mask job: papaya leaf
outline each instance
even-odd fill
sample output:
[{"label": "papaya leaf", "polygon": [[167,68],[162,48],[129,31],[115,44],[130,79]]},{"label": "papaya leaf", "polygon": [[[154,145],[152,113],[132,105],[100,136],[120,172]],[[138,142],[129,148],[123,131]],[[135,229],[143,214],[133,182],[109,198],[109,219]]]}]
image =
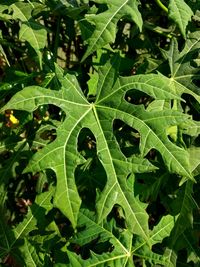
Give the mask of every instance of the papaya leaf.
[{"label": "papaya leaf", "polygon": [[[14,229],[10,229],[7,224],[5,216],[3,214],[4,210],[2,206],[1,211],[1,216],[2,220],[0,220],[0,233],[1,241],[0,252],[1,258],[14,254],[14,257],[17,258],[15,255],[19,249],[21,249],[21,246],[25,246],[22,250],[25,249],[24,253],[26,253],[28,258],[30,252],[28,249],[29,246],[26,240],[29,236],[29,232],[37,228],[38,218],[43,219],[46,212],[52,208],[51,200],[53,192],[53,188],[49,191],[41,194],[37,196],[35,203],[30,207],[29,206],[28,212],[26,216],[23,221],[18,224]],[[18,260],[21,261],[23,257],[21,255]]]},{"label": "papaya leaf", "polygon": [[188,24],[188,23],[191,19],[191,17],[193,14],[193,12],[186,2],[183,0],[170,0],[169,3],[168,9],[169,11],[169,18],[171,18],[178,26],[185,39],[186,37],[186,28]]},{"label": "papaya leaf", "polygon": [[188,149],[190,162],[191,168],[192,173],[193,171],[194,176],[199,175],[200,171],[200,148],[198,147],[194,147],[192,146]]},{"label": "papaya leaf", "polygon": [[169,236],[175,224],[176,218],[170,215],[166,215],[168,216],[163,216],[159,223],[155,226],[151,232],[150,236],[151,242],[152,245],[156,244],[163,241],[161,240],[165,239],[164,238]]},{"label": "papaya leaf", "polygon": [[21,266],[34,267],[40,267],[44,266],[44,254],[42,258],[41,255],[38,255],[35,247],[31,245],[31,243],[26,239],[24,239],[24,243],[19,248],[20,258],[19,256],[17,260],[18,264],[21,264]]},{"label": "papaya leaf", "polygon": [[199,266],[200,260],[199,238],[200,226],[199,220],[200,142],[200,30],[200,0],[159,0],[151,1],[129,0],[1,0],[0,7],[0,174],[0,266],[55,267],[100,267]]},{"label": "papaya leaf", "polygon": [[197,239],[195,235],[193,233],[193,235],[188,231],[186,231],[182,236],[183,240],[182,240],[184,244],[188,244],[187,245],[188,261],[186,262],[190,262],[191,261],[198,266],[200,257],[200,250],[197,243]]},{"label": "papaya leaf", "polygon": [[5,211],[1,205],[1,211],[0,209],[1,214],[0,227],[0,258],[2,259],[7,256],[10,252],[11,248],[10,245],[12,242],[14,238],[14,234],[10,231],[9,225],[8,227],[5,216]]},{"label": "papaya leaf", "polygon": [[184,233],[185,230],[190,229],[193,227],[193,210],[198,207],[197,206],[192,194],[193,194],[193,184],[191,181],[187,181],[183,186],[183,189],[179,196],[174,203],[174,204],[177,208],[178,206],[179,212],[175,225],[171,234],[171,246],[173,247],[180,235]]},{"label": "papaya leaf", "polygon": [[93,2],[100,4],[106,4],[108,9],[105,11],[98,14],[91,14],[86,16],[86,20],[80,21],[80,26],[88,44],[87,50],[82,59],[83,61],[92,53],[98,49],[110,43],[114,42],[116,35],[117,27],[117,23],[122,17],[126,17],[131,20],[135,22],[138,26],[141,31],[142,27],[142,18],[138,8],[139,1],[126,0],[124,1],[117,0],[113,1],[105,0],[96,0]]},{"label": "papaya leaf", "polygon": [[177,260],[177,256],[176,252],[169,248],[168,247],[165,251],[164,255],[168,260],[168,264],[167,262],[166,267],[171,267],[176,266]]},{"label": "papaya leaf", "polygon": [[16,173],[15,168],[19,165],[19,161],[23,155],[27,155],[27,151],[29,154],[29,147],[27,143],[23,140],[19,140],[15,142],[7,144],[8,141],[11,141],[9,140],[7,140],[1,143],[3,144],[0,147],[0,151],[7,151],[7,149],[12,149],[13,151],[12,157],[9,158],[6,163],[0,170],[1,179],[0,184],[8,183],[9,179],[12,178],[16,177]]},{"label": "papaya leaf", "polygon": [[[77,139],[82,128],[89,128],[96,138],[97,150],[97,155],[107,175],[107,182],[102,192],[98,193],[96,205],[97,211],[97,221],[100,223],[110,212],[115,204],[119,204],[123,209],[127,224],[132,233],[141,235],[147,242],[149,238],[148,221],[148,215],[145,210],[145,206],[134,195],[130,187],[130,174],[148,172],[156,169],[145,157],[150,150],[154,148],[159,151],[169,172],[176,173],[189,179],[193,179],[190,171],[190,167],[187,152],[170,141],[167,136],[167,130],[170,126],[177,125],[188,120],[188,116],[176,111],[168,109],[162,111],[148,112],[143,105],[135,105],[128,102],[125,97],[126,93],[130,90],[136,90],[144,92],[154,99],[179,99],[174,92],[163,79],[163,77],[157,74],[143,75],[138,75],[130,77],[117,77],[118,61],[118,56],[115,56],[102,67],[99,71],[99,78],[97,86],[97,97],[95,103],[89,103],[83,94],[74,76],[69,74],[64,75],[62,70],[58,66],[56,72],[62,86],[61,90],[55,91],[35,86],[26,88],[19,92],[4,106],[3,110],[10,108],[13,109],[25,110],[31,112],[36,109],[41,105],[48,104],[53,104],[60,107],[66,114],[66,118],[57,129],[57,138],[35,154],[26,169],[26,171],[36,172],[48,169],[52,169],[56,173],[57,181],[54,203],[55,207],[59,208],[71,222],[75,228],[81,203],[74,177],[74,173],[77,166],[85,162],[85,160],[80,154],[77,149]],[[113,123],[117,118],[138,131],[140,135],[140,155],[128,158],[123,154],[113,133]]]},{"label": "papaya leaf", "polygon": [[179,237],[177,241],[174,249],[167,249],[165,253],[165,255],[172,261],[167,266],[169,267],[177,265],[183,264],[182,261],[181,257],[178,258],[175,251],[182,250],[184,250],[184,252],[187,256],[187,258],[185,265],[189,265],[192,261],[194,264],[194,266],[199,266],[200,250],[198,246],[198,238],[195,231],[192,229],[188,229],[181,235]]},{"label": "papaya leaf", "polygon": [[[122,266],[126,266],[127,261],[132,261],[131,257],[132,235],[129,231],[125,229],[121,231],[121,229],[117,228],[114,219],[109,222],[105,222],[99,225],[95,221],[95,214],[85,209],[82,209],[79,214],[78,221],[78,228],[83,229],[76,234],[71,240],[71,243],[78,245],[82,248],[83,247],[90,244],[92,245],[89,252],[90,256],[87,260],[82,259],[80,255],[79,256],[72,252],[68,251],[68,255],[70,260],[70,266],[94,266],[96,263],[99,266],[103,266],[113,264]],[[103,254],[97,251],[100,244],[105,246]],[[107,246],[104,245],[106,242]]]},{"label": "papaya leaf", "polygon": [[43,49],[46,43],[47,33],[47,31],[44,26],[35,21],[32,16],[32,11],[34,7],[29,3],[18,2],[16,3],[11,5],[11,7],[13,11],[13,19],[18,19],[21,21],[21,25],[19,33],[19,39],[27,41],[30,44],[37,54],[39,59],[40,66],[41,68],[42,62],[42,56],[41,49]]},{"label": "papaya leaf", "polygon": [[43,220],[44,218],[45,213],[49,211],[52,207],[51,199],[53,194],[53,187],[52,189],[46,192],[39,194],[36,199],[34,204],[32,205],[31,206],[27,214],[25,219],[14,228],[14,232],[16,240],[24,237],[31,231],[29,230],[33,230],[37,228],[37,224],[41,222],[42,218]]},{"label": "papaya leaf", "polygon": [[[170,265],[170,262],[168,258],[164,256],[164,257],[156,253],[152,252],[150,248],[148,247],[146,242],[142,239],[140,238],[136,238],[133,244],[133,246],[132,251],[133,255],[146,259],[149,263],[156,264],[161,264],[165,266]],[[170,236],[171,231],[172,231],[175,224],[176,218],[170,215],[166,215],[168,216],[163,216],[161,220],[159,222],[150,232],[150,237],[149,241],[151,245],[152,246],[159,243],[162,243],[163,239]]]},{"label": "papaya leaf", "polygon": [[199,69],[195,62],[195,59],[198,58],[198,51],[200,47],[200,32],[192,32],[188,37],[185,44],[184,48],[179,53],[177,41],[173,38],[171,44],[169,51],[165,51],[164,54],[169,63],[171,74],[170,80],[166,78],[166,82],[170,83],[172,89],[180,96],[184,93],[191,95],[200,103],[199,88],[195,83],[200,79]]},{"label": "papaya leaf", "polygon": [[[165,265],[167,263],[167,259],[158,254],[152,252],[147,245],[146,241],[142,240],[141,239],[141,243],[137,242],[134,242],[134,238],[128,230],[124,229],[123,230],[117,227],[115,221],[111,219],[108,223],[105,219],[99,226],[95,221],[95,214],[85,209],[81,209],[79,216],[77,225],[80,230],[71,240],[71,244],[73,244],[80,247],[80,251],[84,251],[88,245],[89,252],[88,259],[83,259],[84,254],[78,255],[69,251],[68,250],[68,254],[70,261],[70,266],[93,266],[98,263],[98,266],[105,266],[105,264],[111,266],[129,266],[133,266],[132,259],[133,255],[140,256],[147,262],[157,264],[161,264]],[[150,235],[151,235],[150,239],[151,245],[161,242],[165,237],[169,236],[174,224],[174,218],[171,216],[165,216],[153,230]],[[107,252],[105,246],[104,250],[105,250],[102,254],[98,250],[99,244],[103,244],[107,244]],[[143,254],[140,253],[143,251]]]}]

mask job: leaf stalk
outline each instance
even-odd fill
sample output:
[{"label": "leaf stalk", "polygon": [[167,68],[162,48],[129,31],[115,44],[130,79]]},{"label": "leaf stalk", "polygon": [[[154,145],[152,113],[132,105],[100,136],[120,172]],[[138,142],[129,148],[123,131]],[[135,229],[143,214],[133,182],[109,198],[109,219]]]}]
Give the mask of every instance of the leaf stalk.
[{"label": "leaf stalk", "polygon": [[160,8],[167,13],[168,13],[168,8],[159,0],[155,0],[155,1]]}]

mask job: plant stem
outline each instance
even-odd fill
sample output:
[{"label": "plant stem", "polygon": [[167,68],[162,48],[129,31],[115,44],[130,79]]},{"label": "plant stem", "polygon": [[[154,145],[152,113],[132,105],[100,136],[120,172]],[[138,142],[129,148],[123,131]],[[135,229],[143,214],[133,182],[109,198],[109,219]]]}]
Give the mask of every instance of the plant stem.
[{"label": "plant stem", "polygon": [[155,0],[155,1],[160,8],[167,13],[168,13],[168,8],[159,0]]},{"label": "plant stem", "polygon": [[172,30],[162,28],[154,25],[150,23],[146,22],[144,22],[144,28],[146,28],[159,34],[164,36],[168,38],[172,38],[173,36],[170,31]]}]

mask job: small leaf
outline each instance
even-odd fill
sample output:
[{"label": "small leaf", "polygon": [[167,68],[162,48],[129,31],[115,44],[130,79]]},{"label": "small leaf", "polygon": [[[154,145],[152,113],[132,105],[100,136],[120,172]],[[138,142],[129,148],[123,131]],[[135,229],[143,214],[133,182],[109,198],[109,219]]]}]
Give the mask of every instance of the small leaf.
[{"label": "small leaf", "polygon": [[150,237],[152,246],[153,245],[157,243],[162,242],[162,241],[165,237],[169,236],[171,231],[173,228],[175,224],[175,217],[168,215],[167,216],[163,216],[159,223],[155,226],[151,232]]},{"label": "small leaf", "polygon": [[[54,191],[53,188],[51,190],[40,194],[37,197],[34,204],[30,206],[27,214],[24,220],[15,227],[13,231],[15,236],[15,239],[12,245],[13,246],[16,241],[24,237],[31,231],[37,228],[36,226],[39,221],[44,218],[45,213],[49,211],[52,207],[51,199]],[[40,220],[38,219],[41,218]]]},{"label": "small leaf", "polygon": [[184,37],[185,39],[186,37],[186,28],[188,24],[188,23],[191,19],[192,14],[193,16],[193,12],[190,8],[185,2],[184,0],[170,0],[168,8],[169,10],[169,18],[170,18],[175,21],[175,22],[178,26],[179,27],[181,32]]},{"label": "small leaf", "polygon": [[195,147],[191,146],[188,150],[190,162],[191,170],[193,172],[195,176],[199,174],[200,172],[200,149],[199,147]]},{"label": "small leaf", "polygon": [[[29,206],[28,212],[26,216],[23,221],[18,224],[15,228],[11,229],[8,226],[6,222],[5,218],[3,214],[3,210],[1,207],[0,214],[1,212],[0,229],[0,253],[1,259],[9,254],[15,254],[18,249],[24,241],[26,244],[26,240],[23,238],[28,238],[30,230],[31,231],[37,229],[38,218],[40,218],[44,219],[44,216],[46,212],[52,208],[52,204],[50,203],[52,196],[53,192],[53,188],[50,191],[43,193],[37,197],[36,202],[30,208]],[[22,261],[21,260],[21,255],[18,260]],[[26,251],[27,254],[31,251]]]},{"label": "small leaf", "polygon": [[[43,267],[44,265],[44,256],[42,259],[38,254],[36,248],[25,238],[24,240],[24,244],[21,246],[20,246],[19,250],[20,254],[20,258],[18,258],[18,263],[22,265],[20,266],[35,267]],[[25,263],[26,265],[23,264]]]},{"label": "small leaf", "polygon": [[197,207],[196,205],[197,205],[193,197],[193,184],[191,181],[187,181],[183,186],[182,191],[179,191],[179,195],[177,199],[173,203],[175,207],[178,207],[179,211],[175,225],[172,232],[171,233],[171,242],[172,246],[173,246],[181,234],[183,234],[186,229],[191,229],[193,226],[193,209]]},{"label": "small leaf", "polygon": [[96,0],[93,2],[100,4],[105,4],[108,6],[107,10],[99,14],[89,15],[86,17],[86,21],[80,21],[80,26],[83,32],[86,31],[85,35],[87,39],[88,46],[87,50],[82,59],[83,61],[92,53],[98,49],[101,48],[107,44],[114,42],[116,34],[117,23],[122,17],[126,17],[130,19],[135,22],[138,26],[141,31],[142,25],[142,18],[140,13],[138,9],[138,1],[126,0],[122,1],[116,0],[113,2],[106,0]]},{"label": "small leaf", "polygon": [[36,22],[32,17],[32,11],[33,7],[31,4],[27,3],[17,2],[17,3],[10,5],[13,10],[13,19],[19,19],[22,23],[20,28],[19,37],[19,38],[28,42],[29,42],[37,54],[39,59],[40,65],[41,67],[42,63],[42,56],[41,49],[45,47],[47,35],[47,31],[44,26]]}]

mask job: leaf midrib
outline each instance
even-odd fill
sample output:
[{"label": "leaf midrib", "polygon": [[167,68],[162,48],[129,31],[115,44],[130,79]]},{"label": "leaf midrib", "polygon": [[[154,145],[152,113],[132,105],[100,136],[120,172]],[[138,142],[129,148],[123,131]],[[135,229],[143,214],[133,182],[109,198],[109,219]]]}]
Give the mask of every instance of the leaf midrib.
[{"label": "leaf midrib", "polygon": [[89,51],[93,51],[93,50],[96,45],[96,44],[101,37],[103,33],[108,26],[116,15],[120,10],[121,9],[127,4],[129,0],[127,0],[115,11],[117,12],[114,12],[108,21],[100,32],[97,36],[97,38],[95,38],[95,42],[94,43],[90,48],[90,50],[86,53],[88,54],[92,53]]},{"label": "leaf midrib", "polygon": [[[65,188],[67,189],[66,192],[66,197],[67,197],[70,204],[70,209],[71,209],[70,211],[72,215],[73,219],[74,218],[74,214],[70,199],[69,200],[69,196],[68,189],[69,191],[67,180],[68,182],[67,177],[66,171],[65,169],[67,165],[66,163],[66,159],[65,155],[66,147],[71,136],[71,134],[74,130],[76,127],[91,110],[92,109],[92,105],[90,105],[90,107],[77,121],[74,125],[74,127],[72,127],[65,142],[62,147],[63,147],[63,166],[64,170],[63,170],[65,177],[64,176]],[[58,197],[58,200],[62,195],[61,193]]]},{"label": "leaf midrib", "polygon": [[[111,234],[112,239],[113,237],[118,244],[119,242],[119,244],[124,251],[124,252],[129,253],[129,252],[123,245],[119,240],[119,239],[115,237],[112,233],[113,232],[108,231],[107,229],[103,227],[99,224],[97,226],[103,230],[101,231],[103,231],[107,232],[110,237]],[[83,213],[81,211],[82,216],[86,217],[88,221],[89,220],[93,223],[91,224],[96,224],[95,222]]]},{"label": "leaf midrib", "polygon": [[[48,101],[47,103],[51,102],[49,101],[50,99],[54,100],[58,100],[59,102],[63,102],[65,106],[66,105],[67,107],[67,104],[75,105],[76,106],[88,107],[90,106],[89,102],[88,104],[83,104],[75,102],[69,101],[68,100],[57,97],[55,97],[48,95],[41,95],[39,96],[27,98],[24,99],[19,101],[15,101],[12,105],[14,106],[15,105],[20,105],[22,103],[27,102],[31,100],[39,99],[43,98],[44,100],[45,98],[49,100]],[[34,110],[39,106],[44,104],[43,103],[35,105],[34,109],[31,109],[32,112]],[[5,107],[1,110],[5,110],[6,105]],[[47,90],[49,89],[44,89]],[[52,103],[54,103],[53,101]],[[30,109],[29,110],[30,112]]]},{"label": "leaf midrib", "polygon": [[[102,98],[98,101],[94,102],[98,105],[102,102],[103,102],[107,99],[116,94],[117,94],[117,92],[121,90],[121,91],[125,90],[123,89],[129,86],[133,86],[133,87],[138,84],[139,85],[145,85],[152,88],[155,88],[155,86],[156,85],[152,85],[148,83],[155,79],[155,75],[154,77],[152,77],[147,80],[144,81],[146,82],[135,81],[124,84],[126,85],[121,85],[120,82],[120,80],[118,80],[119,82],[119,87],[116,89],[112,91],[111,92],[111,93]],[[165,85],[163,83],[163,87],[157,87],[156,86],[156,89],[160,89],[161,91],[166,92],[166,88],[164,88]],[[173,94],[173,92],[170,92],[170,93],[174,98],[178,98],[177,95]],[[136,90],[140,91],[144,91],[143,90],[136,88]],[[161,98],[155,98],[159,100]],[[131,90],[130,88],[129,90]]]},{"label": "leaf midrib", "polygon": [[[113,170],[115,181],[116,181],[112,187],[112,188],[117,184],[119,190],[121,194],[121,195],[124,199],[127,204],[128,209],[129,207],[130,212],[133,216],[135,219],[135,221],[138,226],[141,230],[142,233],[146,240],[148,240],[148,237],[138,221],[138,220],[134,212],[133,212],[131,207],[124,193],[119,184],[116,173],[113,163],[112,156],[111,156],[109,148],[102,128],[100,122],[98,118],[97,112],[95,107],[93,104],[93,110],[97,123],[102,134],[103,140],[104,138],[104,144],[105,142],[106,146],[110,161]],[[105,205],[102,205],[102,210],[104,206]],[[137,212],[137,214],[139,213],[141,212]],[[111,191],[110,189],[109,191]]]},{"label": "leaf midrib", "polygon": [[[14,234],[15,232],[16,236],[15,240],[11,243],[10,247],[13,247],[16,242],[20,237],[26,229],[27,228],[29,224],[32,220],[34,218],[34,214],[36,214],[38,210],[37,208],[37,211],[33,214],[32,212],[32,216],[31,214],[30,218],[25,225],[21,230],[20,232],[17,232],[15,228],[14,230]],[[42,205],[48,198],[50,194],[51,196],[52,192],[50,191],[48,192],[50,193],[45,196],[47,197],[44,197],[40,203],[40,206],[42,206]]]},{"label": "leaf midrib", "polygon": [[[37,45],[37,49],[39,50],[39,44],[33,30],[29,22],[28,21],[27,17],[26,17],[22,11],[18,8],[16,4],[14,4],[14,5],[18,11],[18,12],[22,14],[22,15],[25,19],[26,23],[27,21],[28,26],[30,29],[32,33],[33,38],[34,38]],[[24,21],[21,22],[24,23]]]}]

